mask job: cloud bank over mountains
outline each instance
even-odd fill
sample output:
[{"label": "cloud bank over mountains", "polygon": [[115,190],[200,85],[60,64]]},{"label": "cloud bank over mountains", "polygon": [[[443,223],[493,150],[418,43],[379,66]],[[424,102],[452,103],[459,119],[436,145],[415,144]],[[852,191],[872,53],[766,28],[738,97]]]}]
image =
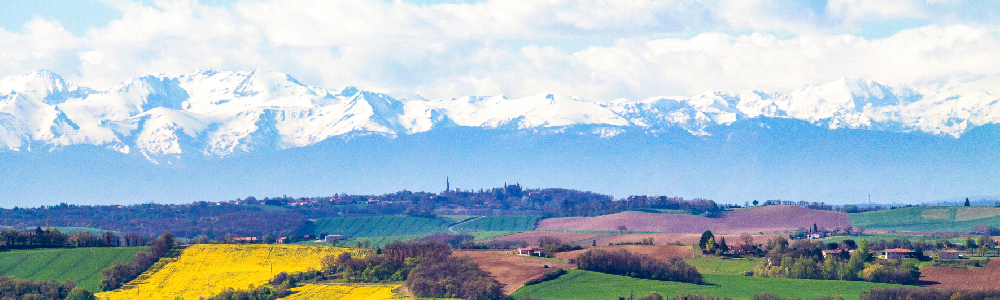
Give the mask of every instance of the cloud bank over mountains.
[{"label": "cloud bank over mountains", "polygon": [[214,6],[191,1],[134,2],[125,0],[108,0],[103,3],[121,12],[122,17],[74,35],[57,20],[40,16],[16,28],[0,28],[0,76],[16,75],[32,69],[50,69],[78,83],[103,90],[143,74],[184,74],[194,70],[251,70],[262,68],[285,71],[313,86],[354,86],[403,98],[441,99],[466,95],[508,95],[516,98],[544,93],[571,95],[604,103],[623,98],[634,100],[663,96],[693,96],[709,90],[759,90],[769,92],[786,92],[843,78],[864,78],[891,85],[934,85],[960,92],[983,90],[1000,94],[1000,10],[991,1],[486,1],[424,5],[398,1],[237,1]]},{"label": "cloud bank over mountains", "polygon": [[562,134],[569,132],[609,137],[628,131],[652,135],[678,129],[694,135],[707,135],[714,128],[757,117],[799,119],[827,129],[849,128],[907,132],[913,131],[956,137],[977,126],[1000,122],[1000,97],[982,91],[957,94],[925,88],[913,88],[884,85],[870,80],[844,78],[825,84],[807,87],[787,93],[770,93],[754,90],[734,92],[711,91],[692,97],[655,97],[637,101],[621,99],[606,104],[560,94],[541,94],[516,98],[498,96],[468,96],[439,99],[399,99],[383,94],[350,87],[327,89],[305,85],[286,73],[260,69],[249,72],[201,71],[179,76],[151,75],[129,79],[109,90],[100,91],[76,85],[49,71],[40,70],[0,79],[0,151],[30,151],[34,149],[56,149],[73,145],[94,145],[124,153],[140,153],[155,162],[157,158],[186,156],[221,157],[236,154],[310,146],[331,138],[348,139],[359,136],[377,135],[391,138],[445,128],[464,127]]}]

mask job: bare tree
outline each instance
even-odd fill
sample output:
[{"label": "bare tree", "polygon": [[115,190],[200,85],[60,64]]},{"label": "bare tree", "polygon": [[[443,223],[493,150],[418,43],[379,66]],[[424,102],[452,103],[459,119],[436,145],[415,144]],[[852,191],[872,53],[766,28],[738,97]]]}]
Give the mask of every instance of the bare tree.
[{"label": "bare tree", "polygon": [[623,232],[628,230],[627,226],[625,225],[621,225],[617,226],[617,229],[621,232],[619,233],[623,233]]}]

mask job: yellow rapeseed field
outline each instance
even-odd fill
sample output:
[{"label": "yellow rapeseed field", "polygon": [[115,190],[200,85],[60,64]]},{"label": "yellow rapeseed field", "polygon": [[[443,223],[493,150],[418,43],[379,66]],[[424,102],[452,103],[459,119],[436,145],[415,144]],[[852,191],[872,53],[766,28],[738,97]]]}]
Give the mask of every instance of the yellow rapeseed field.
[{"label": "yellow rapeseed field", "polygon": [[357,284],[349,285],[305,285],[291,290],[297,292],[283,299],[291,300],[312,299],[347,300],[379,300],[392,299],[394,296],[393,290],[401,286],[397,285],[358,284]]},{"label": "yellow rapeseed field", "polygon": [[353,250],[339,247],[291,245],[242,245],[220,244],[218,245],[194,245],[184,249],[181,255],[158,270],[143,276],[118,290],[96,294],[99,299],[113,300],[124,299],[141,299],[145,300],[164,299],[197,299],[201,296],[210,297],[226,288],[245,289],[251,285],[258,286],[263,285],[276,274],[282,272],[295,272],[321,268],[320,261],[325,256]]}]

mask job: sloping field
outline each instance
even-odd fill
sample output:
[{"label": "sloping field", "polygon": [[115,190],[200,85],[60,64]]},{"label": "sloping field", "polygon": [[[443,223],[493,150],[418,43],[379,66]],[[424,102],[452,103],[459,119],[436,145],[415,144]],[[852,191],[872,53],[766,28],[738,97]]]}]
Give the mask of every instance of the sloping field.
[{"label": "sloping field", "polygon": [[554,257],[563,260],[567,260],[574,258],[590,249],[599,249],[609,251],[614,251],[622,249],[635,253],[648,255],[654,258],[664,260],[672,257],[689,258],[693,258],[693,247],[685,245],[681,246],[675,245],[618,245],[616,246],[610,246],[594,247],[587,249],[556,253]]},{"label": "sloping field", "polygon": [[849,214],[851,222],[855,227],[878,230],[889,230],[919,232],[969,232],[976,224],[989,224],[995,227],[1000,225],[1000,208],[984,207],[907,207],[895,209]]},{"label": "sloping field", "polygon": [[673,296],[679,293],[712,295],[737,299],[752,299],[754,294],[771,293],[784,298],[800,297],[805,300],[827,295],[841,295],[846,299],[858,299],[861,292],[876,288],[896,288],[909,286],[852,281],[816,280],[763,278],[758,277],[703,274],[706,284],[700,285],[666,281],[647,280],[580,270],[573,270],[554,280],[522,288],[511,295],[515,299],[528,296],[549,300],[572,299],[586,300],[591,299],[615,299],[621,296],[628,296],[632,291],[637,296],[645,296],[653,290],[664,296]]},{"label": "sloping field", "polygon": [[121,299],[195,299],[212,296],[229,287],[240,289],[253,285],[259,286],[265,283],[277,273],[304,271],[308,269],[321,269],[320,260],[325,256],[353,250],[342,248],[323,246],[277,245],[245,245],[215,244],[213,245],[193,245],[183,250],[180,256],[159,268],[154,267],[121,289],[97,294],[98,298],[110,300]]},{"label": "sloping field", "polygon": [[845,213],[816,210],[792,206],[773,205],[727,213],[717,219],[690,215],[673,215],[630,211],[595,217],[577,217],[545,219],[539,221],[536,230],[589,230],[602,231],[615,230],[622,225],[633,231],[648,231],[668,233],[701,233],[708,230],[718,233],[738,234],[745,233],[782,233],[804,227],[811,227],[815,224],[828,229],[850,226],[852,222]]},{"label": "sloping field", "polygon": [[528,231],[502,236],[490,240],[509,241],[518,241],[522,240],[527,242],[530,245],[538,245],[538,238],[546,236],[550,236],[558,238],[564,243],[570,243],[597,238],[608,235],[609,234],[578,232],[557,232],[535,231]]},{"label": "sloping field", "polygon": [[524,215],[522,216],[489,216],[479,217],[467,222],[451,227],[456,232],[498,231],[528,231],[533,230],[539,217],[534,215]]},{"label": "sloping field", "polygon": [[[597,245],[605,245],[628,242],[637,242],[650,237],[654,238],[654,242],[657,244],[679,243],[684,244],[696,244],[700,241],[701,233],[647,233],[645,234],[626,234],[614,235],[597,239]],[[734,234],[714,234],[717,240],[725,238],[728,245],[732,246],[740,241],[740,235]],[[754,243],[761,244],[779,235],[753,235]]]},{"label": "sloping field", "polygon": [[[576,267],[569,264],[536,258],[514,255],[507,251],[454,251],[452,256],[460,256],[469,257],[478,264],[484,270],[488,272],[503,285],[502,290],[505,294],[509,294],[515,291],[524,285],[528,281],[556,268],[572,269]],[[551,268],[543,268],[546,264]]]},{"label": "sloping field", "polygon": [[97,290],[100,279],[100,270],[116,262],[126,263],[131,261],[135,253],[148,247],[119,247],[99,248],[42,249],[28,250],[16,250],[0,252],[0,276],[6,276],[27,279],[33,279],[54,280],[60,282],[67,280],[73,280],[77,285],[93,290]]},{"label": "sloping field", "polygon": [[968,289],[997,289],[1000,284],[1000,259],[991,259],[983,270],[968,270],[955,268],[937,267],[926,267],[921,269],[921,275],[920,280],[928,283],[923,286],[939,288]]},{"label": "sloping field", "polygon": [[308,231],[317,234],[338,234],[356,237],[396,236],[409,235],[427,235],[439,232],[448,232],[447,227],[453,222],[445,218],[431,218],[404,216],[378,216],[374,217],[340,217],[319,219],[312,222]]},{"label": "sloping field", "polygon": [[310,284],[300,287],[290,289],[296,293],[281,299],[294,300],[316,299],[333,300],[353,300],[357,299],[370,300],[381,300],[385,299],[402,298],[391,291],[400,287],[399,285],[358,284],[342,285],[333,285]]}]

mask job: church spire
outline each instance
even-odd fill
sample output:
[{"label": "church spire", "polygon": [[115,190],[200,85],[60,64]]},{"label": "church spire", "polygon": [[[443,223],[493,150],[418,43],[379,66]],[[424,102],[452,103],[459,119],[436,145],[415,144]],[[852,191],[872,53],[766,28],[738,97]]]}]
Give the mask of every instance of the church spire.
[{"label": "church spire", "polygon": [[444,191],[449,192],[450,190],[450,182],[449,177],[446,176],[446,190]]}]

